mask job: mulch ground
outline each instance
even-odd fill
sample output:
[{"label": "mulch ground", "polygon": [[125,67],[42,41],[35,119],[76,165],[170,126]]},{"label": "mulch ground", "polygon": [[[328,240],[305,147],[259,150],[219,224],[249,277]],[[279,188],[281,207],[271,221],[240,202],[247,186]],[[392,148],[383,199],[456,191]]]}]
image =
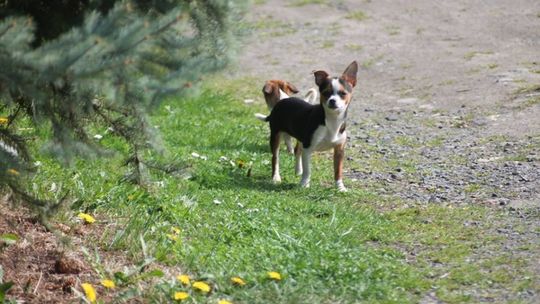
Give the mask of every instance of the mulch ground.
[{"label": "mulch ground", "polygon": [[[77,296],[73,289],[81,290],[80,284],[84,282],[99,282],[96,274],[85,260],[80,246],[85,235],[92,233],[92,228],[81,224],[73,227],[57,224],[58,232],[54,233],[48,231],[29,210],[23,207],[11,205],[0,199],[0,234],[9,233],[16,234],[19,238],[16,243],[8,246],[0,245],[0,263],[4,272],[3,282],[14,282],[13,287],[7,292],[7,299],[23,303],[67,303],[77,301]],[[69,237],[71,245],[64,245],[60,242],[61,234]]]}]

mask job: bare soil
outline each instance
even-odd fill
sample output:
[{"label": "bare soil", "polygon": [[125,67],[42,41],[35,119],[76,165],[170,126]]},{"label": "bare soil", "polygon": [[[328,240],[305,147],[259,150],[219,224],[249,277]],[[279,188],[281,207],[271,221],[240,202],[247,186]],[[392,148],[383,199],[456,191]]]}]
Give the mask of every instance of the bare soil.
[{"label": "bare soil", "polygon": [[[107,290],[99,284],[104,274],[98,274],[94,265],[96,256],[100,258],[99,266],[103,267],[108,270],[122,270],[132,266],[132,262],[125,252],[110,250],[98,245],[98,240],[102,237],[105,221],[97,222],[89,226],[76,219],[63,220],[64,224],[53,221],[49,222],[54,232],[48,231],[30,210],[19,204],[14,204],[7,196],[0,200],[0,234],[9,233],[17,235],[19,239],[13,244],[5,246],[0,245],[0,265],[4,273],[2,281],[15,283],[7,292],[7,299],[21,303],[75,303],[82,302],[81,296],[82,292],[81,283],[89,283],[93,285],[100,301],[107,303],[115,296],[115,291]],[[84,249],[88,250],[86,255]]]},{"label": "bare soil", "polygon": [[[73,292],[72,288],[80,289],[80,283],[94,281],[95,275],[85,261],[81,251],[66,248],[62,248],[60,240],[58,236],[48,231],[37,220],[29,210],[23,207],[10,205],[2,200],[0,204],[0,233],[11,233],[17,235],[20,239],[14,244],[0,249],[0,263],[4,272],[3,281],[15,283],[8,293],[8,299],[16,299],[25,303],[63,303],[75,301],[76,297]],[[80,243],[80,239],[74,235],[73,241]],[[84,227],[77,233],[84,234]]]}]

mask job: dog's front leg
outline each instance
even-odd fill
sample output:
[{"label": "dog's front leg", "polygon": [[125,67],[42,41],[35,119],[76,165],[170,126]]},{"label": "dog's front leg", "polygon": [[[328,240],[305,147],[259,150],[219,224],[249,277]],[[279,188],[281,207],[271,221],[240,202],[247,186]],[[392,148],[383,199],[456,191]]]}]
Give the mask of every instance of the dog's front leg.
[{"label": "dog's front leg", "polygon": [[347,188],[344,186],[342,178],[343,170],[344,149],[345,143],[338,145],[334,147],[334,166],[335,184],[339,192],[346,192]]},{"label": "dog's front leg", "polygon": [[303,172],[302,167],[302,143],[298,141],[296,145],[294,150],[295,156],[295,171],[296,175],[302,175]]},{"label": "dog's front leg", "polygon": [[272,155],[272,179],[274,183],[278,183],[282,181],[281,180],[279,169],[279,151],[280,137],[280,133],[278,132],[271,132],[270,139],[270,143]]},{"label": "dog's front leg", "polygon": [[304,149],[303,148],[301,157],[302,159],[302,165],[303,169],[301,182],[300,183],[301,187],[305,187],[306,188],[310,186],[310,165],[311,153],[312,153],[311,149]]}]

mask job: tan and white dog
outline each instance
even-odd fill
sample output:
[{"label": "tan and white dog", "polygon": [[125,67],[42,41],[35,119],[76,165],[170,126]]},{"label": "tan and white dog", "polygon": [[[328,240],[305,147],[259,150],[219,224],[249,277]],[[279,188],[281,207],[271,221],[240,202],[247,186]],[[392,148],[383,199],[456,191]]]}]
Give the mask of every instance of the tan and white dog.
[{"label": "tan and white dog", "polygon": [[[289,98],[290,96],[299,92],[295,86],[289,82],[282,80],[274,80],[276,79],[266,81],[262,89],[263,94],[268,108],[271,111],[277,103],[281,100]],[[316,102],[317,96],[317,91],[315,88],[311,88],[304,97],[305,101],[312,104]],[[282,137],[287,147],[287,151],[292,154],[294,150],[291,137],[287,134],[283,132]]]}]

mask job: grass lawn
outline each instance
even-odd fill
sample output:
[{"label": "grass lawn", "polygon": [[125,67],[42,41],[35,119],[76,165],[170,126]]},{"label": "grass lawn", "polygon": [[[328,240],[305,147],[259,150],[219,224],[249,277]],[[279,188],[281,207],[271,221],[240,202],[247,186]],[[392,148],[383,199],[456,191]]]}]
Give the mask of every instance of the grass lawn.
[{"label": "grass lawn", "polygon": [[[173,175],[151,172],[151,185],[144,189],[120,182],[124,170],[120,154],[88,161],[80,160],[72,168],[63,168],[56,161],[44,156],[39,159],[41,166],[31,182],[34,194],[46,198],[60,198],[67,189],[76,200],[70,210],[60,215],[60,220],[69,222],[79,211],[94,214],[103,233],[89,241],[89,251],[93,246],[128,252],[134,261],[153,260],[153,269],[173,267],[195,280],[203,280],[213,288],[208,295],[178,283],[173,274],[150,273],[151,280],[144,284],[122,283],[114,295],[120,299],[145,297],[149,302],[171,302],[175,291],[189,292],[188,303],[217,303],[220,298],[236,303],[348,303],[365,302],[398,303],[417,302],[431,291],[444,301],[457,302],[471,300],[467,290],[480,288],[489,289],[502,283],[518,289],[530,288],[531,280],[509,281],[506,276],[527,275],[525,267],[501,268],[497,274],[488,272],[494,265],[468,264],[479,244],[498,248],[500,240],[495,236],[478,232],[490,229],[489,224],[475,227],[464,225],[465,221],[479,221],[499,215],[481,207],[456,207],[407,203],[380,196],[359,181],[345,180],[349,193],[338,193],[333,187],[331,153],[314,154],[311,189],[298,188],[299,177],[294,175],[294,159],[282,150],[281,165],[283,183],[277,185],[271,184],[268,126],[255,119],[253,113],[267,111],[263,103],[247,105],[242,101],[243,93],[231,84],[225,89],[223,84],[205,87],[200,96],[166,101],[151,117],[169,151],[163,155],[148,153],[146,158],[173,160],[185,164],[185,170]],[[94,133],[102,135],[104,144],[115,151],[127,151],[125,143],[100,128]],[[241,277],[247,284],[241,287],[233,284],[230,279],[235,276]],[[268,271],[280,272],[282,279],[278,281],[267,278]],[[251,96],[259,97],[258,82],[253,82]],[[116,269],[101,269],[103,277],[111,276]],[[510,262],[494,260],[501,255],[491,257],[496,265]],[[141,247],[140,237],[144,239],[145,255]],[[117,274],[117,285],[123,276]],[[47,134],[34,134],[43,139]]]}]

